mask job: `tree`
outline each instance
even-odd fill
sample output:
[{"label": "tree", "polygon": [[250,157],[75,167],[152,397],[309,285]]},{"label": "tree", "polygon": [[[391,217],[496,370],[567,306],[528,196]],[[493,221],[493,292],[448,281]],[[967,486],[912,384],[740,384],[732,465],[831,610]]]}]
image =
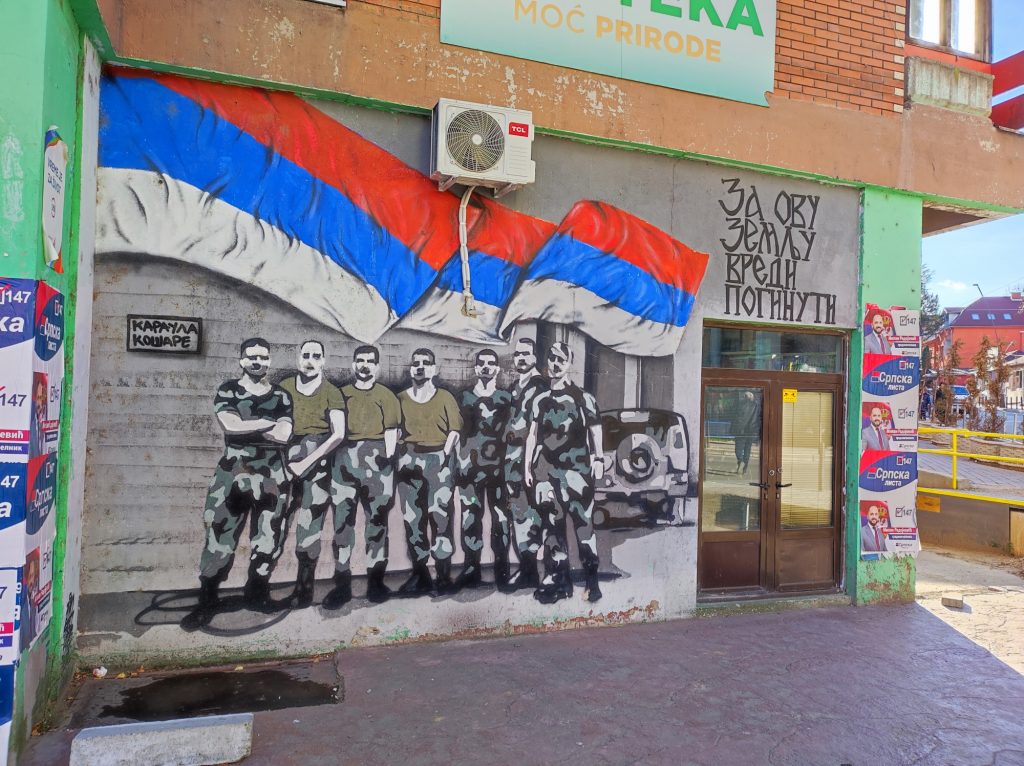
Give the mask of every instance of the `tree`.
[{"label": "tree", "polygon": [[937,295],[930,290],[930,284],[934,276],[933,270],[925,264],[921,271],[921,306],[920,329],[922,339],[933,336],[942,328],[944,321],[943,313]]},{"label": "tree", "polygon": [[1005,420],[998,412],[1003,388],[1009,377],[1009,371],[1005,364],[1007,345],[998,342],[994,345],[984,336],[977,352],[972,359],[976,372],[975,377],[967,382],[967,387],[970,394],[970,406],[967,419],[967,429],[992,433],[1002,433]]},{"label": "tree", "polygon": [[961,361],[959,355],[963,340],[958,340],[951,345],[949,354],[943,360],[943,367],[939,370],[937,378],[937,389],[934,399],[934,406],[935,420],[940,424],[946,426],[955,426],[958,418],[954,405],[952,388],[955,380],[955,371]]}]

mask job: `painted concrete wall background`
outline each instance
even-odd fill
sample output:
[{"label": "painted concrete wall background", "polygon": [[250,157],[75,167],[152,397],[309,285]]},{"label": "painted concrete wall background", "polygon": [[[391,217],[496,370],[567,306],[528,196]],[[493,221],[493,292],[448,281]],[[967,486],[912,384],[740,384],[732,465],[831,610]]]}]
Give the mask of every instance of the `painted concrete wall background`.
[{"label": "painted concrete wall background", "polygon": [[[640,359],[599,346],[576,329],[525,323],[516,332],[541,341],[564,340],[577,350],[576,381],[591,390],[602,409],[652,405],[679,413],[688,425],[690,494],[661,525],[638,523],[635,509],[617,509],[622,523],[598,525],[603,597],[596,605],[573,599],[546,607],[524,593],[466,592],[443,599],[397,600],[374,606],[360,600],[332,614],[318,608],[265,615],[243,610],[217,617],[203,632],[187,634],[177,624],[195,601],[196,564],[203,541],[202,506],[224,440],[212,412],[213,395],[220,383],[238,374],[238,343],[257,334],[271,342],[272,380],[294,372],[298,343],[311,337],[326,344],[328,379],[340,384],[350,381],[349,361],[358,342],[309,319],[286,302],[222,276],[172,260],[129,254],[97,256],[88,463],[79,645],[86,656],[159,656],[174,648],[197,655],[301,652],[332,646],[494,630],[534,629],[556,623],[577,624],[681,616],[693,610],[696,586],[696,489],[700,388],[701,319],[770,321],[772,262],[788,260],[797,265],[780,277],[788,292],[813,293],[814,315],[778,314],[779,323],[855,327],[859,196],[855,191],[726,170],[709,165],[543,138],[534,143],[539,182],[501,201],[513,209],[557,223],[581,199],[605,200],[647,221],[712,258],[679,352],[665,360]],[[398,328],[382,337],[381,380],[397,390],[405,384],[410,351],[423,345],[437,353],[439,384],[455,392],[472,382],[475,344]],[[430,133],[426,119],[319,102],[317,107],[421,171],[428,172]],[[200,356],[133,355],[124,351],[127,314],[201,317],[206,335]],[[393,510],[389,518],[392,572],[408,568],[401,517]],[[297,566],[290,538],[271,579],[282,596],[291,587]],[[363,517],[358,515],[353,572],[365,570]],[[239,586],[245,580],[246,537],[226,586]],[[497,346],[506,387],[512,346]],[[317,575],[328,579],[333,565],[326,544]],[[761,317],[751,305],[748,290],[761,289]],[[767,263],[760,267],[750,255],[762,249]],[[737,230],[747,233],[748,243],[735,245]],[[785,259],[771,255],[788,243]]]}]

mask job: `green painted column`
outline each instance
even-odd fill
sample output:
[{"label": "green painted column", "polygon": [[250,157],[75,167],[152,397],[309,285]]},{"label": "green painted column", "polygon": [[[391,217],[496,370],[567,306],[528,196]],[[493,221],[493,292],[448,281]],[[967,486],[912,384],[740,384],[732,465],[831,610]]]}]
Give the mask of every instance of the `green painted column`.
[{"label": "green painted column", "polygon": [[[862,317],[868,302],[887,308],[894,305],[920,310],[921,300],[920,292],[922,211],[922,200],[896,191],[864,189],[862,204],[861,282],[859,288],[859,304]],[[846,527],[847,589],[856,604],[913,601],[915,594],[915,559],[908,557],[875,561],[861,561],[859,555],[860,523],[857,498],[861,424],[860,425],[863,333],[857,330],[852,336],[849,378],[847,433],[847,523]]]},{"label": "green painted column", "polygon": [[[65,368],[56,506],[56,537],[53,550],[52,620],[31,651],[22,653],[16,677],[14,714],[11,733],[11,751],[18,752],[27,736],[33,708],[38,712],[53,698],[69,668],[61,643],[64,614],[63,564],[65,556],[68,512],[67,493],[75,315],[78,249],[78,214],[80,206],[80,90],[83,48],[81,31],[66,0],[0,0],[0,105],[0,232],[0,276],[42,280],[65,294]],[[46,130],[55,125],[68,148],[62,252],[64,272],[59,274],[44,263],[42,226],[43,158]]]}]

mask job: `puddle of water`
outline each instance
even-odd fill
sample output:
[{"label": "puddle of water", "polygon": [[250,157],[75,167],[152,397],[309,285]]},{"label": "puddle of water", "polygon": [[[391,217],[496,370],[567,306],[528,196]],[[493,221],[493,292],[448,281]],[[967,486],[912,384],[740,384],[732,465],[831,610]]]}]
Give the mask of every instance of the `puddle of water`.
[{"label": "puddle of water", "polygon": [[163,678],[119,691],[120,704],[103,706],[97,717],[127,719],[137,721],[153,721],[200,716],[263,711],[338,703],[339,686],[298,678],[282,670],[268,669],[250,672],[221,671],[193,673]]}]

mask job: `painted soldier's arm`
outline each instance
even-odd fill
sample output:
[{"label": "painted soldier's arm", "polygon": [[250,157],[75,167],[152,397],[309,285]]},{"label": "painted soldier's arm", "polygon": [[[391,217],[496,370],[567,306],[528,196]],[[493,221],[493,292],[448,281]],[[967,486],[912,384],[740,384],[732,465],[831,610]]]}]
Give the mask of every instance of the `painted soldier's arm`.
[{"label": "painted soldier's arm", "polygon": [[395,456],[401,429],[403,417],[400,401],[389,389],[381,387],[384,393],[381,403],[381,409],[383,421],[384,435],[385,457],[390,460]]},{"label": "painted soldier's arm", "polygon": [[591,445],[591,462],[594,479],[601,480],[604,474],[604,464],[602,447],[603,443],[603,429],[599,420],[597,423],[590,426],[589,430]]},{"label": "painted soldier's arm", "polygon": [[453,450],[457,448],[460,437],[460,431],[462,430],[464,423],[460,408],[454,397],[449,394],[445,407],[446,415],[449,430],[444,447],[444,452],[446,456],[451,455]]},{"label": "painted soldier's arm", "polygon": [[346,413],[342,410],[332,409],[327,412],[331,431],[327,439],[302,460],[289,463],[289,467],[296,476],[300,476],[306,473],[312,466],[335,450],[344,440],[346,435]]},{"label": "painted soldier's arm", "polygon": [[289,418],[280,418],[270,430],[266,432],[269,440],[277,442],[281,444],[287,444],[291,438],[293,431],[293,421]]},{"label": "painted soldier's arm", "polygon": [[604,472],[603,449],[603,431],[601,418],[596,399],[589,392],[583,392],[582,401],[582,411],[589,437],[589,446],[593,476],[597,480],[603,478]]},{"label": "painted soldier's arm", "polygon": [[444,447],[444,454],[447,456],[452,454],[452,450],[456,448],[459,442],[460,436],[459,431],[453,430],[448,432]]},{"label": "painted soldier's arm", "polygon": [[217,419],[225,433],[235,435],[241,435],[267,432],[276,427],[278,422],[266,418],[244,419],[236,412],[232,411],[217,412]]},{"label": "painted soldier's arm", "polygon": [[385,430],[384,434],[385,456],[389,459],[393,458],[396,452],[399,436],[399,428],[390,428]]},{"label": "painted soldier's arm", "polygon": [[525,443],[523,473],[524,483],[526,487],[533,487],[533,475],[532,471],[537,445],[537,422],[531,422],[529,431]]}]

